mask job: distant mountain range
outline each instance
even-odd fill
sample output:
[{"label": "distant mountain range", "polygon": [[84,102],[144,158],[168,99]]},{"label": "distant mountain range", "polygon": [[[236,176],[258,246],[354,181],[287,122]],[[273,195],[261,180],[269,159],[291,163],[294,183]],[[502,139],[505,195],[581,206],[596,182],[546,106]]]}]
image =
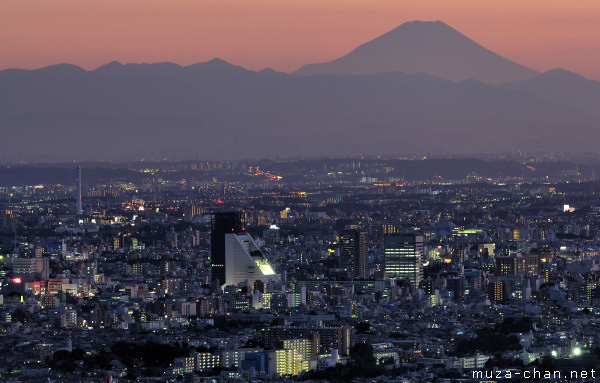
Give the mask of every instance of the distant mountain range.
[{"label": "distant mountain range", "polygon": [[[353,155],[362,152],[381,154],[404,153],[453,153],[521,150],[598,152],[595,142],[600,136],[600,83],[563,70],[555,70],[541,74],[502,58],[471,41],[443,23],[414,22],[405,24],[332,63],[307,66],[291,75],[270,70],[250,71],[218,59],[185,67],[170,63],[124,65],[114,62],[91,71],[64,64],[33,70],[0,70],[0,161],[127,160],[138,159],[237,158],[259,158]],[[437,63],[414,70],[406,63],[418,63],[429,58]],[[476,61],[470,66],[457,65],[457,59],[464,63],[472,59]],[[394,40],[400,50],[386,56],[385,50],[394,51]],[[399,52],[410,58],[398,62]],[[425,42],[434,40],[441,42],[428,47]],[[368,54],[372,54],[369,65],[363,65]],[[415,42],[411,48],[407,36],[413,36]]]}]

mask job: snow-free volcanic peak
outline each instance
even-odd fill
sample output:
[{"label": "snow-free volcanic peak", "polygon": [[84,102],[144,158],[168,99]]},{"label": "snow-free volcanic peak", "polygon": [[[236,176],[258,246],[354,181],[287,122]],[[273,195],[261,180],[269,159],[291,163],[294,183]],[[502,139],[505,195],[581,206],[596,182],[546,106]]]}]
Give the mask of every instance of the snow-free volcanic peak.
[{"label": "snow-free volcanic peak", "polygon": [[509,60],[487,49],[443,22],[412,21],[404,24],[358,47],[348,54],[330,62],[305,65],[294,73],[299,75],[334,74],[368,74],[388,72],[423,73],[440,77],[453,81],[461,81],[467,79],[474,79],[486,82],[500,82],[515,81],[533,77],[538,72]]}]

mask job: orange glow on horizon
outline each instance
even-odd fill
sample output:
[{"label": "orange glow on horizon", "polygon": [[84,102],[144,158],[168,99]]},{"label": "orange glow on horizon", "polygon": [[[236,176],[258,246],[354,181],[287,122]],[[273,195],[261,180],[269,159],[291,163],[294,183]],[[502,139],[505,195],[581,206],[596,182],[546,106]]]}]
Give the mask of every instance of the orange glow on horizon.
[{"label": "orange glow on horizon", "polygon": [[441,20],[491,50],[519,63],[540,71],[560,67],[600,80],[600,3],[596,0],[581,0],[569,2],[563,0],[501,1],[460,0],[439,2],[416,0],[375,0],[371,2],[326,0],[315,2],[295,0],[180,0],[175,3],[162,0],[32,0],[26,1],[0,0],[0,40],[3,50],[0,60],[0,69],[12,67],[31,69],[64,62],[78,65],[90,70],[112,61],[128,62],[174,62],[185,66],[219,57],[233,64],[256,70],[267,67],[286,72],[294,71],[304,64],[331,60],[347,53],[360,44],[370,40],[409,20]]}]

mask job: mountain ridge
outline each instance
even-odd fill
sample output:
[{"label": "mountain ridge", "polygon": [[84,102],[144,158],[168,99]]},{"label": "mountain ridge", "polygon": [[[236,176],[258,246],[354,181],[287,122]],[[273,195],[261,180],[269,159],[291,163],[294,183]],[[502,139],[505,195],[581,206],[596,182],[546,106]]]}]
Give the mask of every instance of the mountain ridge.
[{"label": "mountain ridge", "polygon": [[[193,70],[176,65],[147,66],[133,63],[124,71],[40,71],[22,72],[0,71],[0,125],[3,139],[0,143],[0,161],[11,159],[66,160],[73,159],[118,160],[137,158],[193,158],[199,152],[206,158],[247,158],[268,155],[319,155],[323,153],[342,155],[364,151],[376,153],[412,152],[426,150],[438,153],[467,153],[470,148],[485,147],[496,150],[564,148],[565,132],[575,137],[568,150],[591,149],[598,134],[593,128],[600,119],[573,106],[555,103],[523,90],[492,86],[476,80],[468,80],[458,83],[425,74],[383,73],[368,75],[335,75],[299,76],[270,71],[251,71],[215,60],[211,65],[196,65]],[[547,143],[539,146],[539,137],[547,137]]]},{"label": "mountain ridge", "polygon": [[[598,151],[594,143],[600,138],[600,112],[600,83],[561,69],[552,70],[526,79],[493,84],[472,78],[455,81],[420,71],[409,73],[399,71],[365,74],[323,74],[308,76],[278,72],[271,69],[252,71],[217,58],[206,62],[183,66],[169,62],[140,64],[112,62],[89,71],[70,64],[61,64],[30,71],[11,69],[0,71],[0,161],[125,160],[135,158],[192,158],[198,156],[215,159],[307,155],[351,155],[361,152],[382,154],[431,152],[441,154],[465,153],[472,150],[505,151],[522,150],[559,151]],[[411,28],[430,27],[428,23],[414,23]],[[445,30],[452,28],[440,22],[434,28]]]},{"label": "mountain ridge", "polygon": [[592,80],[573,72],[568,71],[560,68],[554,68],[529,79],[501,84],[502,88],[524,91],[554,103],[562,105],[567,105],[577,108],[582,111],[600,116],[600,111],[598,107],[600,104],[600,81]]}]

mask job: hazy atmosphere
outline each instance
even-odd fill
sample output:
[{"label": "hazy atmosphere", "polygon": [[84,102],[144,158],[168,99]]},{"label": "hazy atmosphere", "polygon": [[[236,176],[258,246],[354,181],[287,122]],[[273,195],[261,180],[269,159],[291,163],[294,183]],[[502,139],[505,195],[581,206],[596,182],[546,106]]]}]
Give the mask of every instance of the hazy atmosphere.
[{"label": "hazy atmosphere", "polygon": [[97,383],[327,383],[466,383],[503,382],[587,383],[600,381],[600,7],[598,0],[0,0],[0,382]]},{"label": "hazy atmosphere", "polygon": [[372,155],[487,153],[523,151],[596,152],[600,121],[600,38],[596,21],[600,18],[600,5],[595,1],[484,2],[480,1],[427,2],[413,1],[340,2],[332,1],[179,1],[175,4],[162,1],[1,1],[0,40],[4,52],[0,57],[0,162],[101,160],[99,161],[272,158]]}]

